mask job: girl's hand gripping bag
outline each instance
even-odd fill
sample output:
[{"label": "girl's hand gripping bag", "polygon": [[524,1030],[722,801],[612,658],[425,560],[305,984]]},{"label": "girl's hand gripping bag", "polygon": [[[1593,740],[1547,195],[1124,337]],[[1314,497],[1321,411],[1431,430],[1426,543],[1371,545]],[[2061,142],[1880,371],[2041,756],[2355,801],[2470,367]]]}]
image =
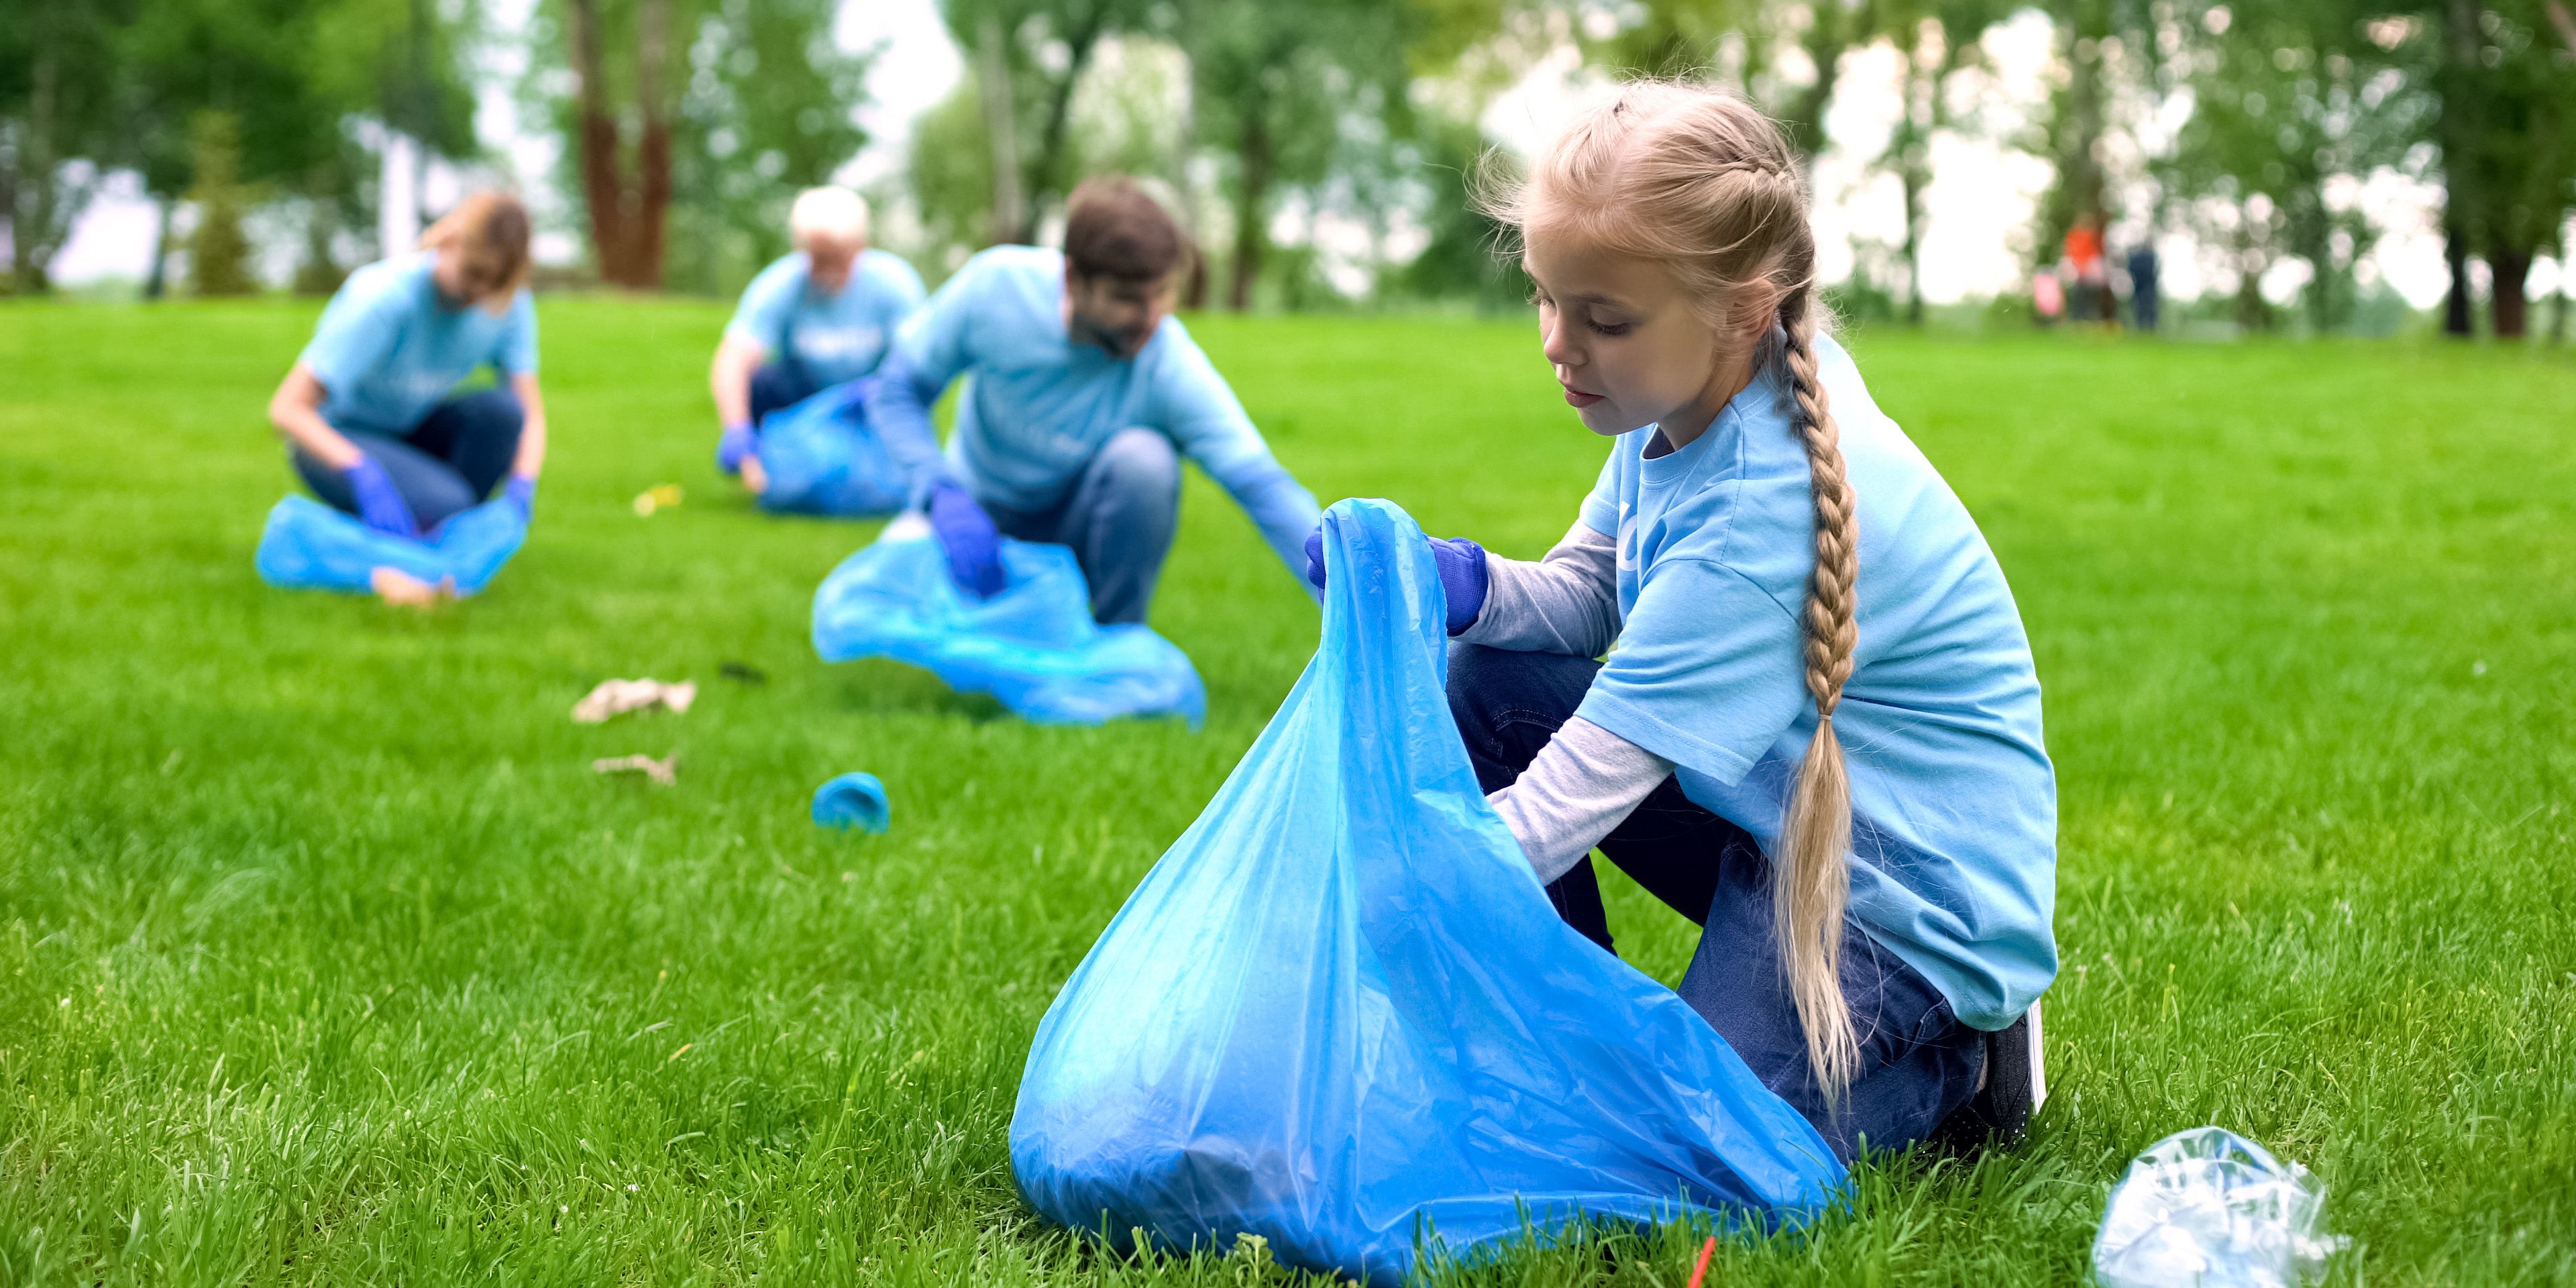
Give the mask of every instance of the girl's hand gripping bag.
[{"label": "girl's hand gripping bag", "polygon": [[1260,1236],[1283,1263],[1384,1284],[1400,1282],[1423,1257],[1467,1257],[1498,1242],[1584,1220],[1656,1222],[1706,1211],[1725,1221],[1799,1222],[1831,1202],[1844,1174],[1823,1139],[1672,992],[1592,944],[1558,918],[1512,835],[1480,793],[1445,699],[1444,603],[1428,541],[1392,503],[1351,499],[1324,518],[1328,587],[1321,648],[1286,702],[1207,809],[1146,877],[1056,998],[1036,1034],[1009,1139],[1015,1180],[1030,1203],[1052,1219],[1126,1244],[1133,1230],[1168,1248],[1228,1248],[1242,1233]]}]

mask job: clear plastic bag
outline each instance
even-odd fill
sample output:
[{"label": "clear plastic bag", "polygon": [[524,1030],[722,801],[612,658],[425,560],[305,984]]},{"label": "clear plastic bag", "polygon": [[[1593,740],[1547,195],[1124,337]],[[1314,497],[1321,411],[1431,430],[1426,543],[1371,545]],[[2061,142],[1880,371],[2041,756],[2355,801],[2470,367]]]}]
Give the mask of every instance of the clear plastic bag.
[{"label": "clear plastic bag", "polygon": [[457,595],[471,595],[483,589],[524,542],[527,526],[517,505],[501,497],[453,514],[426,538],[405,538],[368,527],[357,518],[305,497],[292,496],[282,499],[269,513],[254,563],[262,579],[275,587],[368,593],[375,569],[387,566],[433,586],[449,584]]},{"label": "clear plastic bag", "polygon": [[1209,806],[1142,882],[1055,999],[1035,1036],[1009,1138],[1014,1178],[1030,1204],[1055,1221],[1126,1244],[1135,1229],[1166,1248],[1229,1249],[1251,1235],[1285,1264],[1392,1285],[1424,1258],[1468,1257],[1497,1242],[1586,1220],[1797,1220],[1831,1202],[1844,1174],[1824,1140],[1672,992],[1586,940],[1558,917],[1511,834],[1480,792],[1445,697],[1444,603],[1428,543],[1407,515],[1385,501],[1342,501],[1324,519],[1328,585],[1321,647],[1296,688]]},{"label": "clear plastic bag", "polygon": [[1099,626],[1090,617],[1089,590],[1072,553],[1067,547],[1003,539],[999,555],[1007,579],[1004,591],[976,601],[956,586],[938,543],[918,515],[906,515],[832,571],[818,589],[813,607],[812,640],[827,663],[878,655],[928,669],[959,691],[991,693],[1023,718],[1044,723],[1095,724],[1126,716],[1181,715],[1195,728],[1205,716],[1205,692],[1196,670],[1180,649],[1143,625]]},{"label": "clear plastic bag", "polygon": [[874,381],[862,379],[829,388],[764,417],[755,450],[767,479],[758,504],[770,511],[844,517],[888,515],[901,509],[907,497],[902,478],[864,411],[864,397]]},{"label": "clear plastic bag", "polygon": [[2347,1242],[2323,1232],[2323,1191],[2301,1164],[2278,1160],[2263,1147],[2221,1128],[2210,1126],[2182,1131],[2160,1141],[2135,1159],[2112,1194],[2092,1254],[2093,1274],[2104,1288],[2293,1288],[2323,1274],[2327,1260]]}]

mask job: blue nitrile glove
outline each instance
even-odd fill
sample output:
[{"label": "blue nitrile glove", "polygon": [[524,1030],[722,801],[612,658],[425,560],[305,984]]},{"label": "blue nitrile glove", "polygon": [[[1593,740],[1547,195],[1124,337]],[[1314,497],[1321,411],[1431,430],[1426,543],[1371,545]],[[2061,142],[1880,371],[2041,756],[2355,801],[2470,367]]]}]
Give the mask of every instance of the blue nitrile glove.
[{"label": "blue nitrile glove", "polygon": [[[1477,542],[1462,538],[1429,538],[1435,561],[1435,568],[1444,591],[1446,633],[1455,637],[1471,627],[1479,617],[1488,592],[1489,578],[1485,552]],[[1303,543],[1308,560],[1307,578],[1319,591],[1325,588],[1327,580],[1320,523]]]},{"label": "blue nitrile glove", "polygon": [[349,483],[362,522],[370,528],[405,537],[417,537],[419,533],[417,521],[409,506],[381,464],[372,458],[362,456],[359,462],[343,471],[344,479]]},{"label": "blue nitrile glove", "polygon": [[952,578],[964,589],[980,597],[989,597],[1005,588],[1005,575],[999,561],[999,533],[991,518],[962,487],[948,481],[934,485],[928,497],[929,521],[945,553]]},{"label": "blue nitrile glove", "polygon": [[753,452],[757,440],[752,427],[748,422],[724,426],[715,458],[720,471],[728,475],[738,474],[742,460]]},{"label": "blue nitrile glove", "polygon": [[533,504],[537,484],[534,478],[513,474],[506,483],[503,492],[503,497],[516,507],[523,526],[532,522]]}]

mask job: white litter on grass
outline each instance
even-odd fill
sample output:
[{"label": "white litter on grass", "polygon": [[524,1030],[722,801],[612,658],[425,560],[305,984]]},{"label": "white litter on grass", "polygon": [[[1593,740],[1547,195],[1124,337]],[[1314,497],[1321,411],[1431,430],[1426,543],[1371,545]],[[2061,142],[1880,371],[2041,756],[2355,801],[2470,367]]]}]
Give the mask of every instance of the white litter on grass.
[{"label": "white litter on grass", "polygon": [[677,714],[684,714],[694,701],[698,689],[693,681],[666,683],[650,678],[618,679],[603,681],[572,707],[572,718],[578,722],[592,724],[602,723],[617,715],[658,706]]},{"label": "white litter on grass", "polygon": [[622,757],[594,759],[591,766],[594,772],[605,774],[639,771],[660,785],[675,785],[676,752],[660,760],[641,754],[635,754]]},{"label": "white litter on grass", "polygon": [[2279,1160],[2257,1144],[2213,1125],[2175,1133],[2138,1155],[2112,1194],[2091,1256],[2095,1279],[2104,1288],[2295,1288],[2323,1275],[2328,1259],[2349,1241],[2323,1231],[2323,1191],[2301,1164]]}]

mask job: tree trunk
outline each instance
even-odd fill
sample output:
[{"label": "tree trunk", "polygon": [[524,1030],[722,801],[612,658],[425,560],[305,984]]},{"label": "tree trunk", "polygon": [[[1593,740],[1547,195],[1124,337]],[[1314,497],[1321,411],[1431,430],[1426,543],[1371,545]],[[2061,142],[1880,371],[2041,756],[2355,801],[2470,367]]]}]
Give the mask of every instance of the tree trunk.
[{"label": "tree trunk", "polygon": [[339,227],[336,196],[337,176],[333,166],[327,162],[315,166],[307,177],[308,214],[305,226],[306,242],[304,262],[299,268],[294,281],[295,290],[301,295],[327,295],[335,291],[346,276],[336,261],[333,244]]},{"label": "tree trunk", "polygon": [[173,200],[154,195],[153,200],[156,216],[156,228],[151,262],[143,290],[143,298],[156,301],[167,298],[167,263],[170,251],[171,227],[175,213]]},{"label": "tree trunk", "polygon": [[568,0],[577,91],[582,188],[591,226],[594,251],[603,280],[630,289],[660,289],[666,217],[672,194],[671,139],[662,89],[663,73],[669,52],[669,0],[642,0],[638,10],[637,81],[642,121],[635,176],[631,180],[621,157],[623,138],[607,95],[603,42],[595,0]]},{"label": "tree trunk", "polygon": [[979,93],[992,156],[992,204],[988,226],[988,244],[1001,244],[1017,240],[1028,217],[1021,188],[1022,162],[1016,139],[1016,111],[1004,33],[997,17],[988,13],[979,25],[977,47]]},{"label": "tree trunk", "polygon": [[[0,224],[5,224],[11,229],[13,248],[19,237],[17,230],[22,224],[18,203],[20,192],[20,164],[23,158],[16,123],[0,118]],[[14,293],[14,272],[0,273],[0,295]]]},{"label": "tree trunk", "polygon": [[[2570,265],[2570,250],[2576,248],[2576,239],[2569,239],[2563,224],[2560,231],[2557,257],[2558,265],[2558,288],[2553,302],[2550,341],[2553,346],[2565,342],[2568,332],[2571,294],[2576,294],[2576,265]],[[2571,45],[2576,47],[2576,37],[2571,37]]]},{"label": "tree trunk", "polygon": [[603,279],[613,282],[623,281],[628,265],[628,236],[621,198],[623,185],[618,159],[618,133],[607,99],[603,41],[594,0],[567,0],[576,88],[582,191],[591,229],[592,247]]},{"label": "tree trunk", "polygon": [[1095,6],[1084,28],[1067,38],[1071,58],[1066,72],[1052,92],[1035,165],[1034,181],[1030,186],[1031,197],[1023,213],[1019,239],[1027,243],[1036,241],[1036,223],[1047,198],[1067,190],[1063,159],[1073,93],[1106,24],[1102,7]]},{"label": "tree trunk", "polygon": [[1233,311],[1245,311],[1250,307],[1265,244],[1264,220],[1267,188],[1270,181],[1273,158],[1260,104],[1247,104],[1240,144],[1241,183],[1238,198],[1234,260],[1231,266],[1228,305]]},{"label": "tree trunk", "polygon": [[[1181,294],[1181,307],[1191,310],[1204,309],[1208,299],[1209,281],[1203,206],[1190,174],[1191,159],[1197,155],[1199,142],[1197,69],[1194,63],[1189,77],[1185,80],[1186,94],[1178,127],[1177,150],[1174,178],[1181,206],[1180,218],[1191,247]],[[1184,5],[1180,7],[1178,38],[1182,50],[1195,49],[1192,25],[1196,5]]]},{"label": "tree trunk", "polygon": [[637,79],[642,121],[642,136],[639,148],[640,190],[632,235],[633,273],[623,284],[635,289],[658,291],[662,288],[667,217],[673,194],[672,142],[663,74],[670,60],[671,0],[640,0]]},{"label": "tree trunk", "polygon": [[2526,282],[2533,256],[2528,249],[2499,247],[2491,248],[2488,258],[2492,273],[2490,314],[2493,334],[2500,339],[2523,339],[2527,333],[2527,315]]},{"label": "tree trunk", "polygon": [[40,49],[33,61],[23,145],[19,156],[23,203],[13,209],[11,225],[14,289],[17,294],[41,294],[51,290],[47,271],[58,198],[58,164],[53,152],[58,67],[50,49]]},{"label": "tree trunk", "polygon": [[2466,239],[2464,231],[2446,217],[2445,261],[2448,273],[2448,289],[2445,302],[2444,333],[2453,337],[2468,338],[2474,335],[2471,294],[2467,269]]},{"label": "tree trunk", "polygon": [[2475,333],[2466,263],[2470,242],[2479,219],[2474,177],[2478,103],[2476,0],[2444,0],[2444,61],[2435,78],[2441,103],[2437,134],[2442,151],[2445,193],[2444,224],[2449,285],[2445,308],[2445,334],[2466,339]]}]

